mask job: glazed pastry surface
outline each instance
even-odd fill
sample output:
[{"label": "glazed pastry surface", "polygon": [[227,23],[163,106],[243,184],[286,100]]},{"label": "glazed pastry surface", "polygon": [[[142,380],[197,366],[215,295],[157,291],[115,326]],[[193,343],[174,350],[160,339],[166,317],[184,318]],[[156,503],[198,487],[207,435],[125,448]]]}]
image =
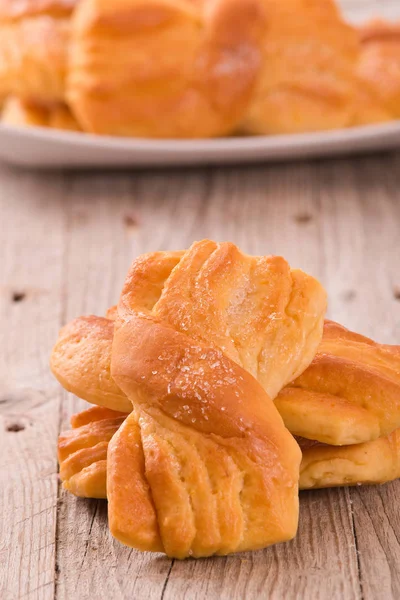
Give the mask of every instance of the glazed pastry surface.
[{"label": "glazed pastry surface", "polygon": [[400,426],[400,346],[378,344],[370,339],[350,331],[334,322],[326,321],[322,342],[310,367],[291,384],[282,391],[274,401],[286,425],[293,434],[332,445],[346,445],[366,442],[388,435]]}]

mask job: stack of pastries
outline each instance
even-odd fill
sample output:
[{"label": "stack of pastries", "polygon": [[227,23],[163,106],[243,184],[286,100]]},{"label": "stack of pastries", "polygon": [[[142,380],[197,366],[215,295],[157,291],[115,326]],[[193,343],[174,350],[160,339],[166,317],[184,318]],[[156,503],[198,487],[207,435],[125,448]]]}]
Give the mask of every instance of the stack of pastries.
[{"label": "stack of pastries", "polygon": [[204,240],[183,252],[158,252],[141,256],[131,265],[117,306],[111,308],[105,317],[79,317],[63,328],[51,356],[52,371],[64,388],[96,406],[71,417],[72,429],[59,436],[60,475],[64,488],[77,496],[108,499],[110,533],[122,542],[144,551],[162,552],[177,558],[223,555],[238,551],[253,550],[293,538],[298,526],[298,489],[387,482],[400,476],[400,346],[381,345],[325,319],[326,293],[318,281],[276,256],[254,257],[243,254],[235,245]]},{"label": "stack of pastries", "polygon": [[333,0],[112,0],[0,0],[0,101],[7,100],[2,122],[15,125],[37,125],[77,130],[95,134],[157,138],[207,138],[221,136],[293,133],[340,128],[392,120],[400,117],[400,25],[374,21],[358,29],[345,22]]}]

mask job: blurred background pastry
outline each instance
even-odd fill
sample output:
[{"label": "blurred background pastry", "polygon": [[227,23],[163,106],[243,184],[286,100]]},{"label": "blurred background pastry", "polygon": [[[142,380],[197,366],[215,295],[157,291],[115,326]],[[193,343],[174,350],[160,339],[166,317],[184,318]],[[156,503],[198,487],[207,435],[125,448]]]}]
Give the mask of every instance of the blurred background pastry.
[{"label": "blurred background pastry", "polygon": [[34,126],[45,127],[63,130],[76,131],[80,130],[79,126],[67,106],[61,103],[47,106],[31,103],[14,96],[10,96],[5,100],[1,114],[1,123],[18,127],[25,126]]},{"label": "blurred background pastry", "polygon": [[268,22],[268,27],[263,46],[263,67],[249,111],[243,125],[244,131],[255,134],[279,134],[332,129],[388,120],[390,116],[369,88],[357,81],[356,71],[360,48],[357,30],[345,22],[333,0],[265,0]]},{"label": "blurred background pastry", "polygon": [[64,100],[65,81],[70,30],[70,17],[77,0],[1,0],[0,5],[0,98],[11,94],[35,103],[47,105]]},{"label": "blurred background pastry", "polygon": [[[150,138],[207,138],[238,134],[251,135],[285,134],[335,129],[389,121],[400,117],[400,24],[376,21],[357,27],[346,22],[334,0],[116,0],[112,3],[106,0],[0,0],[0,100],[11,95],[35,108],[66,104],[82,132],[98,134]],[[37,125],[33,113],[24,124]],[[67,121],[55,119],[55,127]]]},{"label": "blurred background pastry", "polygon": [[104,0],[81,0],[74,16],[67,92],[68,100],[82,128],[90,133],[161,138],[195,138],[227,135],[241,122],[248,107],[260,69],[261,59],[261,43],[266,31],[264,3],[259,0],[214,0],[210,2],[185,0],[116,0],[111,3]]}]

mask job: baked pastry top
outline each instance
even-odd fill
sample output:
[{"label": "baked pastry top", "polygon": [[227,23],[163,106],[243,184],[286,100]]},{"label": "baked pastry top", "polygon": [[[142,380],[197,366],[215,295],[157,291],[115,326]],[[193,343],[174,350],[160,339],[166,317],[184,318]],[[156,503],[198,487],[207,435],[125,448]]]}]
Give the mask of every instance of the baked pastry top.
[{"label": "baked pastry top", "polygon": [[67,66],[67,58],[70,30],[70,14],[78,0],[7,0],[0,2],[0,98],[9,95],[14,95],[27,100],[46,105],[65,100],[64,87]]},{"label": "baked pastry top", "polygon": [[357,78],[357,63],[360,51],[360,43],[358,32],[345,22],[333,0],[265,0],[268,26],[263,45],[263,65],[256,90],[243,126],[245,132],[260,134],[296,133],[339,128],[388,120],[391,116],[380,103],[371,89]]},{"label": "baked pastry top", "polygon": [[280,392],[275,403],[287,427],[295,435],[333,445],[347,445],[370,441],[383,436],[387,436],[400,426],[400,346],[381,345],[365,337],[350,331],[334,322],[326,321],[322,342],[310,367],[290,385]]},{"label": "baked pastry top", "polygon": [[68,83],[68,100],[83,130],[93,133],[129,136],[167,138],[188,138],[209,137],[229,134],[240,123],[248,106],[260,68],[261,54],[261,40],[265,33],[266,25],[263,2],[259,0],[116,0],[111,3],[105,0],[81,0],[75,14],[73,26]]},{"label": "baked pastry top", "polygon": [[[135,262],[134,279],[135,298],[128,294],[133,303],[140,301],[151,307],[160,296],[163,288],[167,289],[177,277],[183,280],[174,284],[174,297],[170,291],[163,303],[157,305],[161,317],[168,311],[168,321],[180,330],[186,320],[191,322],[195,298],[203,318],[193,325],[202,341],[212,341],[232,359],[258,379],[270,397],[274,398],[282,386],[290,382],[311,363],[322,334],[323,319],[327,296],[317,281],[300,270],[290,268],[286,261],[279,257],[246,257],[240,253],[229,255],[231,246],[221,245],[210,256],[197,280],[192,296],[185,299],[181,291],[186,277],[186,289],[191,287],[189,254],[182,263],[183,252],[158,252],[142,256]],[[131,410],[131,404],[110,376],[111,353],[116,309],[112,308],[106,318],[93,316],[77,318],[62,329],[51,356],[51,369],[64,388],[89,402],[123,412]],[[216,297],[212,305],[206,300],[218,292],[220,281],[230,282],[237,290],[228,303]],[[208,269],[214,271],[213,289],[209,289]],[[254,304],[258,301],[264,309],[264,315],[254,310]],[[168,280],[179,262],[179,270]],[[287,360],[287,350],[291,356],[291,361]]]},{"label": "baked pastry top", "polygon": [[110,376],[112,343],[114,332],[114,321],[103,317],[89,316],[75,319],[60,330],[58,341],[53,349],[50,362],[53,373],[64,388],[91,403],[106,407],[123,412],[131,412],[132,404]]},{"label": "baked pastry top", "polygon": [[78,0],[0,0],[0,22],[13,21],[40,15],[45,15],[55,17],[68,16],[77,4]]}]

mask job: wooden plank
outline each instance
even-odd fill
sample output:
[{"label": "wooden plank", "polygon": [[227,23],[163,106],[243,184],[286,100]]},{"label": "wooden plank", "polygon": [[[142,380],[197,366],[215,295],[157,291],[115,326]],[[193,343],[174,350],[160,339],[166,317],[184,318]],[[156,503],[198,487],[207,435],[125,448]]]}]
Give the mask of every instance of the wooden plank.
[{"label": "wooden plank", "polygon": [[[88,312],[102,313],[115,298],[132,255],[156,249],[182,248],[199,238],[230,239],[251,253],[282,253],[293,263],[323,277],[326,272],[323,252],[319,251],[321,244],[321,217],[319,196],[318,167],[315,163],[285,166],[212,169],[139,173],[135,175],[74,176],[68,200],[69,209],[66,319]],[[293,543],[256,553],[198,561],[175,562],[156,555],[144,555],[123,547],[111,539],[106,529],[105,506],[100,502],[86,502],[62,493],[58,529],[58,598],[86,598],[89,592],[98,598],[103,593],[116,598],[243,598],[254,598],[267,593],[276,598],[321,597],[356,599],[360,597],[357,562],[348,492],[338,491],[303,495],[301,533]],[[81,404],[70,398],[65,411],[66,417]]]},{"label": "wooden plank", "polygon": [[307,492],[301,494],[301,510],[299,531],[297,537],[291,543],[274,546],[259,552],[238,554],[222,558],[213,558],[201,561],[174,561],[165,590],[163,598],[182,600],[200,598],[218,598],[224,600],[248,598],[268,598],[272,600],[288,599],[293,600],[313,598],[323,600],[327,598],[336,599],[361,598],[360,594],[354,545],[347,540],[345,532],[351,531],[351,517],[346,495],[340,490]]},{"label": "wooden plank", "polygon": [[49,351],[61,319],[60,295],[64,245],[62,204],[56,201],[62,193],[63,178],[56,175],[47,176],[45,180],[26,173],[16,176],[15,172],[0,168],[0,213],[1,235],[0,288],[0,346],[2,350],[0,368],[0,597],[5,600],[20,598],[49,599],[54,597],[56,511],[57,493],[57,464],[54,450],[58,432],[60,392],[50,375],[48,367]]}]

